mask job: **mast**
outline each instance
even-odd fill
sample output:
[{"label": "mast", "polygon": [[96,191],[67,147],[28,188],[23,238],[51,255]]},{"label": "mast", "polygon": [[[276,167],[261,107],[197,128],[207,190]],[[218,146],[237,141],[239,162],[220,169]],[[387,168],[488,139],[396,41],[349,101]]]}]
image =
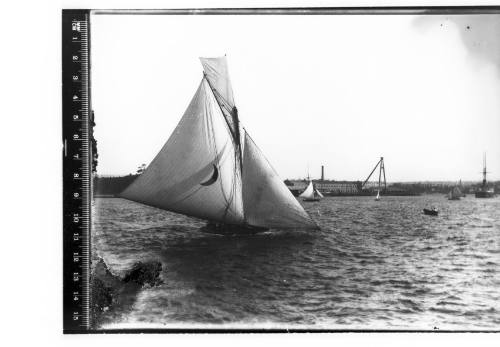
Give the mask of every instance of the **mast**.
[{"label": "mast", "polygon": [[163,147],[143,173],[120,194],[121,197],[147,205],[217,223],[268,228],[292,229],[296,228],[317,229],[318,227],[299,203],[255,144],[246,131],[240,133],[240,125],[227,70],[226,58],[200,58],[205,70],[201,82],[186,111]]},{"label": "mast", "polygon": [[[224,105],[225,103],[230,104],[227,102],[223,102],[224,98],[222,96],[212,85],[205,71],[203,73],[203,77],[207,82],[214,97],[222,113],[227,124],[233,140],[235,147],[236,153],[236,157],[240,168],[240,172],[242,172],[243,168],[241,141],[238,112],[236,106],[233,106],[230,111],[227,106]],[[232,119],[233,125],[229,122],[226,116],[228,112]]]},{"label": "mast", "polygon": [[143,173],[119,195],[124,198],[158,208],[214,222],[238,225],[244,224],[244,217],[239,166],[235,156],[236,148],[230,132],[215,98],[206,79],[202,79],[198,88],[181,119],[165,144]]},{"label": "mast", "polygon": [[487,172],[486,165],[486,155],[487,154],[483,153],[483,180],[482,185],[484,189],[486,186],[486,176]]}]

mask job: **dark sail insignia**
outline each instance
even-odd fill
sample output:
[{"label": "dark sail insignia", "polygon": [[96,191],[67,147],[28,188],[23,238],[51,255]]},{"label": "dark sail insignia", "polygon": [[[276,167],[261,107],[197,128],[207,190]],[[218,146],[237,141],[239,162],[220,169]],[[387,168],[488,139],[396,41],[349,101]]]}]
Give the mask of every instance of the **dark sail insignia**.
[{"label": "dark sail insignia", "polygon": [[214,170],[212,175],[211,178],[204,182],[200,183],[200,185],[204,186],[208,186],[214,183],[215,183],[218,178],[219,175],[218,170],[215,164],[214,163],[213,168]]}]

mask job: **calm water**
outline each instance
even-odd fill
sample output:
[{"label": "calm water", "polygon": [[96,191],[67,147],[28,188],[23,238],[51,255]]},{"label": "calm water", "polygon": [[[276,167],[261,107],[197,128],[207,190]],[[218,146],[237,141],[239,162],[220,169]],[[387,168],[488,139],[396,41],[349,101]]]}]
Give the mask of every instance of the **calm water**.
[{"label": "calm water", "polygon": [[[347,329],[500,329],[500,198],[479,199],[469,196],[459,201],[448,201],[441,194],[417,197],[385,197],[378,203],[371,197],[332,197],[303,205],[323,229],[318,232],[271,232],[250,236],[222,236],[199,233],[202,222],[121,199],[96,199],[94,207],[93,252],[103,258],[114,274],[123,275],[137,261],[160,261],[163,266],[162,278],[165,284],[151,288],[143,288],[128,307],[122,308],[109,317],[104,327],[172,327],[184,324],[211,324],[240,327],[297,327]],[[438,217],[424,216],[421,209],[434,204],[441,210]]]}]

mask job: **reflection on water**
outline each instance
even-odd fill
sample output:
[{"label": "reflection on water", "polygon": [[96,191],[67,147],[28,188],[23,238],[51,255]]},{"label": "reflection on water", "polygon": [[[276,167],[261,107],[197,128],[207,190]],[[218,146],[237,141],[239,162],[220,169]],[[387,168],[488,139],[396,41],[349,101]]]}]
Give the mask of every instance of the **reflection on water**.
[{"label": "reflection on water", "polygon": [[[441,196],[385,197],[378,203],[370,197],[326,198],[320,202],[310,203],[304,206],[323,230],[314,232],[293,232],[275,231],[249,236],[219,236],[199,232],[204,222],[120,199],[96,199],[94,209],[93,252],[103,258],[112,272],[121,276],[137,261],[161,261],[163,285],[141,289],[132,308],[121,314],[114,314],[110,327],[167,327],[179,323],[219,324],[224,323],[267,324],[294,327],[315,327],[345,329],[434,329],[497,329],[500,323],[500,266],[500,199],[476,199],[470,196],[459,201],[449,201]],[[434,204],[441,210],[438,217],[424,216],[421,209]]]}]

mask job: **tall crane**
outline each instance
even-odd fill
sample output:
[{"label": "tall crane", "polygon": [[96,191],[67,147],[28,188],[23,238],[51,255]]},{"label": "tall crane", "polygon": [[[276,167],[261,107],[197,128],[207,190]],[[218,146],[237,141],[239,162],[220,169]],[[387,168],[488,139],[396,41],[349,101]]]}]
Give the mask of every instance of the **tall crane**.
[{"label": "tall crane", "polygon": [[380,159],[375,166],[369,175],[363,183],[361,187],[362,190],[370,178],[377,168],[378,166],[379,170],[379,173],[378,184],[380,190],[381,182],[382,175],[383,173],[384,192],[387,188],[386,183],[386,178],[385,171],[384,158],[380,156]]}]

